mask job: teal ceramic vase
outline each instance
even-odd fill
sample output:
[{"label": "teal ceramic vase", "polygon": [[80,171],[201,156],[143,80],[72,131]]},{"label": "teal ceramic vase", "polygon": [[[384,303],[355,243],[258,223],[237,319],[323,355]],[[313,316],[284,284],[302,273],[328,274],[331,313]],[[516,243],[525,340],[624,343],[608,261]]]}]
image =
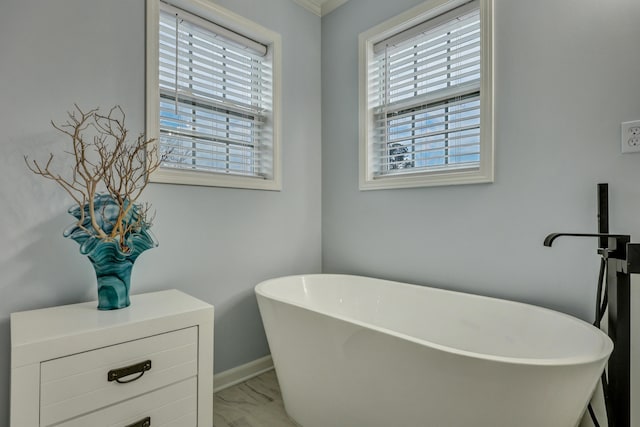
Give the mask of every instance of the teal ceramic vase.
[{"label": "teal ceramic vase", "polygon": [[[89,207],[85,204],[84,217],[79,206],[70,207],[69,213],[79,220],[83,218],[82,226],[76,223],[72,225],[64,231],[64,236],[72,239],[80,245],[80,252],[88,257],[94,268],[97,277],[98,299],[98,310],[111,310],[123,308],[130,305],[129,291],[132,268],[135,261],[141,253],[159,245],[149,229],[150,225],[141,218],[142,207],[138,205],[133,205],[124,221],[128,224],[135,224],[131,232],[124,236],[127,251],[123,251],[118,241],[97,238],[89,216]],[[94,199],[94,208],[97,224],[109,235],[119,214],[119,206],[110,195],[99,194]]]}]

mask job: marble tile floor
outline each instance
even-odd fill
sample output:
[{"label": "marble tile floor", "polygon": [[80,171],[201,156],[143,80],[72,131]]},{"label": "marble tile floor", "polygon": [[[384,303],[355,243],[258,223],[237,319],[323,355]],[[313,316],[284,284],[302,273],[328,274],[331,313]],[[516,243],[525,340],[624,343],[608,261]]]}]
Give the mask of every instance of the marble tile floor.
[{"label": "marble tile floor", "polygon": [[300,427],[285,412],[277,377],[273,369],[244,382],[220,391],[214,395],[213,408],[214,427]]}]

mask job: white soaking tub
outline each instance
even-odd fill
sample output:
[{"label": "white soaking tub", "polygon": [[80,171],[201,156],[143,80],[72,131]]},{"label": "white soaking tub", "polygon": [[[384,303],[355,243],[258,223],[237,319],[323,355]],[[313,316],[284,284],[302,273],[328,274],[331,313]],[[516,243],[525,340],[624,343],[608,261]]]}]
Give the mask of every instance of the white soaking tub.
[{"label": "white soaking tub", "polygon": [[577,425],[613,348],[612,342],[603,332],[576,318],[540,307],[497,299],[364,277],[340,275],[308,275],[273,279],[257,284],[255,291],[288,415],[304,427],[572,427]]}]

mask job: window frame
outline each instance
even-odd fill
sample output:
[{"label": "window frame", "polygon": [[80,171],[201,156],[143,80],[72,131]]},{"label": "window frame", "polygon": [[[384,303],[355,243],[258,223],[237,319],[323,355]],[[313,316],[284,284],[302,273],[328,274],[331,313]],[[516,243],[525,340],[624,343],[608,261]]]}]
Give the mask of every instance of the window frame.
[{"label": "window frame", "polygon": [[[272,164],[272,176],[263,179],[258,177],[193,170],[161,167],[149,176],[151,182],[158,183],[235,188],[278,191],[282,189],[281,119],[282,43],[280,34],[259,25],[216,4],[201,0],[171,0],[169,4],[268,46],[271,57],[273,77],[272,122],[269,126],[272,130],[272,158],[268,159]],[[146,138],[155,138],[159,145],[160,113],[159,60],[159,34],[160,0],[146,0]]]},{"label": "window frame", "polygon": [[359,190],[370,190],[489,183],[494,181],[494,139],[493,130],[494,126],[493,83],[493,0],[480,0],[481,52],[480,111],[480,159],[478,168],[457,170],[424,170],[400,174],[376,175],[375,170],[376,159],[372,149],[375,113],[370,106],[369,81],[369,67],[374,59],[374,44],[393,36],[469,2],[469,0],[429,0],[360,34],[358,40],[359,50]]}]

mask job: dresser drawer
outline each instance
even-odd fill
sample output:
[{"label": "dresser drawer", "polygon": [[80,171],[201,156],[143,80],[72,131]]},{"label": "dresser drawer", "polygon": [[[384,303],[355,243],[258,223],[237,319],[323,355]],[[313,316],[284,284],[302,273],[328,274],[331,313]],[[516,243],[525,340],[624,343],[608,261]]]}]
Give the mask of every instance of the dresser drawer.
[{"label": "dresser drawer", "polygon": [[[41,408],[40,415],[41,426],[49,426],[135,397],[197,375],[198,327],[183,329],[73,355],[41,363]],[[133,373],[118,380],[123,382],[109,381],[109,371],[145,364],[145,368],[151,368],[138,373]]]},{"label": "dresser drawer", "polygon": [[115,405],[93,412],[58,425],[55,427],[128,427],[148,418],[150,422],[149,427],[197,427],[197,381],[195,377],[183,381]]}]

